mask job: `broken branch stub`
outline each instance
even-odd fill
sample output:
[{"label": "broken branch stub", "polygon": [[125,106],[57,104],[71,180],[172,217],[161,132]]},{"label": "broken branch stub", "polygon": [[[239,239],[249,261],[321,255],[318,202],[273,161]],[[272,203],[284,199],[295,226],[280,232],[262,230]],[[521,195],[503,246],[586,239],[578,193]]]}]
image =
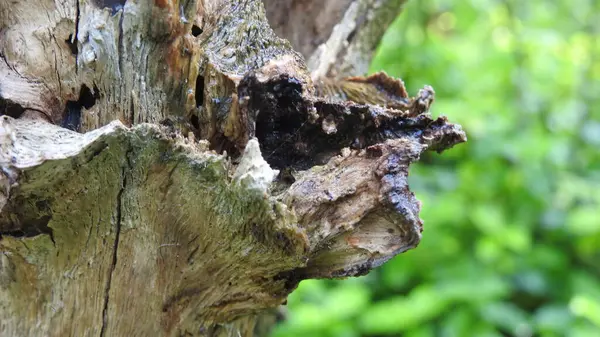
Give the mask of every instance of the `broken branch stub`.
[{"label": "broken branch stub", "polygon": [[[35,2],[0,3],[3,22],[12,14],[0,38],[0,71],[8,80],[0,83],[0,108],[4,109],[0,125],[0,312],[0,332],[10,335],[153,335],[217,335],[219,325],[245,321],[249,316],[282,303],[301,279],[361,275],[399,253],[416,246],[421,238],[420,205],[406,183],[409,166],[426,150],[442,151],[466,140],[463,130],[442,117],[435,119],[428,113],[434,97],[433,88],[425,87],[414,97],[409,97],[403,83],[384,74],[335,80],[321,78],[313,81],[302,56],[269,28],[260,0],[219,1],[188,1],[184,6],[168,1],[114,3],[117,7],[99,8],[96,2],[58,3],[49,16],[43,8],[25,12],[22,7]],[[45,29],[22,33],[25,49],[16,45],[20,31],[32,20]],[[38,40],[63,38],[70,31],[70,44],[38,44]],[[46,55],[57,55],[67,63],[47,62]],[[36,57],[44,60],[38,68],[31,65]]]}]

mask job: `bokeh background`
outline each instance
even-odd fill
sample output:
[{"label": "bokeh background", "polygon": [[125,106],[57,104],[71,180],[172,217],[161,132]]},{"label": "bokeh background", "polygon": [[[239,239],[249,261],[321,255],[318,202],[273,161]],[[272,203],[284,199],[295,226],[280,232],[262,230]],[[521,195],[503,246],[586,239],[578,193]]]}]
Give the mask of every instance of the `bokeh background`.
[{"label": "bokeh background", "polygon": [[411,0],[386,34],[372,64],[372,72],[381,70],[403,79],[412,94],[427,83],[435,88],[437,98],[432,110],[433,115],[442,114],[463,125],[470,140],[440,155],[430,154],[411,168],[411,187],[423,204],[421,217],[425,220],[423,238],[418,248],[400,255],[364,277],[335,281],[313,280],[303,282],[289,298],[287,320],[275,328],[272,337],[305,336],[325,337],[396,336],[418,337],[443,336],[600,336],[600,0]]}]

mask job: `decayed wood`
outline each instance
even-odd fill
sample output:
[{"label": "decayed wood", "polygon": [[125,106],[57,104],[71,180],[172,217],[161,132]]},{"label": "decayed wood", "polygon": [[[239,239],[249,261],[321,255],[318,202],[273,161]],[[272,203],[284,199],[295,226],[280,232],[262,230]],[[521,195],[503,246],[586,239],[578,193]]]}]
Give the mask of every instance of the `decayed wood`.
[{"label": "decayed wood", "polygon": [[[461,128],[429,114],[434,91],[427,86],[411,99],[402,82],[380,74],[329,82],[318,69],[310,73],[303,57],[269,28],[262,3],[257,0],[151,1],[0,1],[0,134],[0,335],[20,336],[43,335],[57,336],[98,334],[102,336],[155,335],[225,336],[251,335],[257,313],[282,304],[301,279],[360,275],[419,243],[421,235],[420,205],[406,184],[407,168],[425,150],[441,151],[466,140]],[[399,2],[359,1],[328,5],[334,19],[352,17],[357,45],[375,47],[360,38],[383,5]],[[333,43],[337,37],[335,24],[314,21],[323,27],[319,36]],[[333,54],[349,63],[353,42]],[[361,24],[351,6],[371,6]],[[303,51],[319,50],[320,40],[291,40],[309,45]],[[345,73],[324,60],[329,75]],[[361,60],[369,59],[365,49],[360,49]],[[312,78],[320,78],[315,89]]]},{"label": "decayed wood", "polygon": [[8,203],[4,206],[0,223],[3,235],[0,245],[3,258],[2,315],[1,330],[16,335],[81,335],[101,333],[108,335],[148,335],[160,330],[169,335],[197,331],[206,323],[230,321],[241,313],[252,313],[259,309],[280,304],[291,289],[286,279],[276,277],[280,271],[290,270],[306,264],[307,238],[294,223],[292,213],[282,205],[266,197],[257,177],[269,171],[259,154],[256,141],[252,142],[244,159],[247,163],[232,171],[224,157],[207,152],[203,145],[190,142],[181,137],[172,137],[163,129],[145,123],[128,130],[119,121],[83,135],[41,122],[3,117],[2,130],[10,132],[11,144],[7,154],[17,159],[9,166],[16,174]]}]

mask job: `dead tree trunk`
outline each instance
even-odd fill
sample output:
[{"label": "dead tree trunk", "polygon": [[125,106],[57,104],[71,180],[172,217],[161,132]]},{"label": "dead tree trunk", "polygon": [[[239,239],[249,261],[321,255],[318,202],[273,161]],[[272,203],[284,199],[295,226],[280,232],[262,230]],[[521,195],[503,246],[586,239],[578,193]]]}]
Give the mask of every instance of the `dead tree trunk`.
[{"label": "dead tree trunk", "polygon": [[250,335],[256,313],[282,304],[301,279],[358,276],[419,243],[421,235],[420,205],[405,183],[409,165],[425,150],[441,151],[467,139],[459,126],[428,114],[434,91],[428,86],[409,99],[402,82],[383,75],[340,79],[349,75],[364,75],[372,51],[386,27],[400,10],[401,0],[266,1],[269,20],[304,56],[270,29],[262,2],[255,0],[161,0],[149,1],[69,0],[0,0],[0,205],[0,336],[183,336]]}]

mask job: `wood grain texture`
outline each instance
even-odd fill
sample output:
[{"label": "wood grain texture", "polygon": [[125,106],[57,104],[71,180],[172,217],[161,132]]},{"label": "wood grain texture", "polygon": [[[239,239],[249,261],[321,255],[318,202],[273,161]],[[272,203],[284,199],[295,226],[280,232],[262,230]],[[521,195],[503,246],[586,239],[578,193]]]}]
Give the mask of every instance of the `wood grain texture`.
[{"label": "wood grain texture", "polygon": [[368,73],[369,65],[373,54],[387,28],[400,13],[405,0],[264,0],[268,18],[276,33],[290,41],[294,49],[302,53],[306,59],[314,80],[326,78],[335,79],[341,79],[351,76],[362,76]]}]

